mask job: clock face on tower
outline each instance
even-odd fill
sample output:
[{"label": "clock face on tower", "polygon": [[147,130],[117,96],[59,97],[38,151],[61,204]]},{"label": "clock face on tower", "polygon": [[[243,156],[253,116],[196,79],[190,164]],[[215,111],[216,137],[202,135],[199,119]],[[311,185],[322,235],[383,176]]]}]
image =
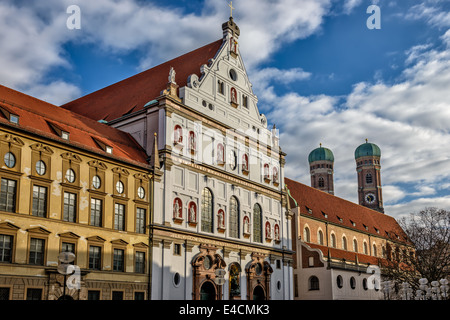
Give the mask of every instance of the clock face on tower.
[{"label": "clock face on tower", "polygon": [[371,204],[373,204],[375,202],[376,198],[374,194],[373,193],[369,193],[365,195],[365,199],[366,203]]}]

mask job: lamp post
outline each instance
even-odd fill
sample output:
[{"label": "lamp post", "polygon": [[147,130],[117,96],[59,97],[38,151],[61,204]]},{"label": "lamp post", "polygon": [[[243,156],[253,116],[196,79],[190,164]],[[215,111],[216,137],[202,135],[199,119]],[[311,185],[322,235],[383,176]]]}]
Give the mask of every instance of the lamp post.
[{"label": "lamp post", "polygon": [[74,261],[75,259],[75,254],[71,252],[61,252],[58,257],[59,261],[61,262],[58,266],[57,271],[64,276],[63,291],[63,300],[66,300],[66,277],[71,274],[75,271],[73,267],[70,263]]}]

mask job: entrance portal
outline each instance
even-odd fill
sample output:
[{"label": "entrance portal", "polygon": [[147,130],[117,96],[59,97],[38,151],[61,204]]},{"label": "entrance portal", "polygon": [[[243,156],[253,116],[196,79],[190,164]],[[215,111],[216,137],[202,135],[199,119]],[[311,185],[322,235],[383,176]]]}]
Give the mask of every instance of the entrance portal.
[{"label": "entrance portal", "polygon": [[264,289],[259,285],[255,287],[253,291],[253,300],[265,300],[265,296]]},{"label": "entrance portal", "polygon": [[200,292],[200,299],[203,300],[215,300],[216,298],[216,293],[214,284],[209,281],[206,281],[202,286]]}]

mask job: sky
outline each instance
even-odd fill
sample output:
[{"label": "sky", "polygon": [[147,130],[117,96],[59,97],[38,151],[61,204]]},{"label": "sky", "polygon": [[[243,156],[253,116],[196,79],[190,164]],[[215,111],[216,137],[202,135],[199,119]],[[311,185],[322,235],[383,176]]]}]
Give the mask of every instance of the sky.
[{"label": "sky", "polygon": [[[241,30],[239,45],[241,54],[258,100],[259,111],[266,115],[270,128],[274,123],[279,130],[282,150],[287,153],[286,176],[310,185],[308,154],[321,143],[333,151],[335,159],[334,169],[335,195],[357,203],[357,181],[354,150],[367,139],[381,148],[381,175],[385,212],[397,218],[430,206],[450,210],[450,0],[234,0],[233,18]],[[0,0],[0,84],[7,86],[55,104],[60,105],[140,72],[221,38],[221,26],[230,16],[227,0],[174,0],[170,1],[118,0],[58,0],[36,1]],[[80,9],[79,29],[67,27],[75,12],[67,9],[74,4]],[[374,11],[368,10],[373,4],[379,9],[379,20],[373,20]],[[379,29],[368,28],[368,21],[381,23]]]}]

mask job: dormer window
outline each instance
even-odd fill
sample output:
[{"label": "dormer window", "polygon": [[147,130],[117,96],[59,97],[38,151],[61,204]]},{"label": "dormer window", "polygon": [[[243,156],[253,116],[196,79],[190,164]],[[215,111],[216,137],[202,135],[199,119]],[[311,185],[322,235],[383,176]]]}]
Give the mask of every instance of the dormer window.
[{"label": "dormer window", "polygon": [[19,124],[19,117],[18,115],[10,114],[10,119],[9,117],[10,122],[15,124]]},{"label": "dormer window", "polygon": [[113,148],[110,146],[106,146],[105,149],[106,153],[111,154],[113,153]]},{"label": "dormer window", "polygon": [[114,153],[113,152],[113,147],[107,144],[101,140],[97,138],[92,137],[92,138],[101,149],[107,153],[110,154]]},{"label": "dormer window", "polygon": [[69,140],[69,132],[63,131],[61,133],[61,138],[67,140]]}]

